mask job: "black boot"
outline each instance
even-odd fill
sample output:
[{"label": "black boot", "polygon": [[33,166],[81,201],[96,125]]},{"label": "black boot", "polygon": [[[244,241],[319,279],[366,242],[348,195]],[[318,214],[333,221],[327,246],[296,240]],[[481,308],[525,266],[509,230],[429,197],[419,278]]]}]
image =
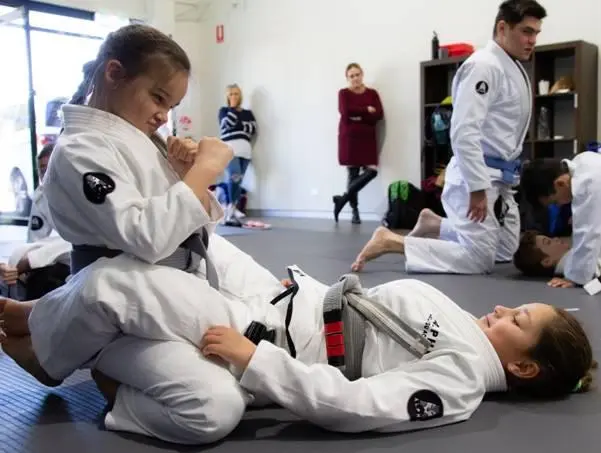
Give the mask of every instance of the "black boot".
[{"label": "black boot", "polygon": [[352,218],[351,223],[354,224],[361,224],[361,221],[358,209],[359,208],[355,207],[352,212]]},{"label": "black boot", "polygon": [[[360,176],[354,179],[347,192],[341,196],[337,195],[333,196],[334,210],[334,217],[336,222],[338,222],[338,218],[341,211],[348,201],[355,200],[359,191],[363,189],[367,184],[377,176],[377,170],[370,169],[366,169]],[[355,212],[353,212],[353,218],[355,218]],[[359,218],[358,211],[357,212],[357,219]]]},{"label": "black boot", "polygon": [[340,195],[336,195],[332,198],[334,205],[334,214],[335,222],[338,223],[339,214],[343,208],[347,201],[346,196],[346,194],[341,196]]}]

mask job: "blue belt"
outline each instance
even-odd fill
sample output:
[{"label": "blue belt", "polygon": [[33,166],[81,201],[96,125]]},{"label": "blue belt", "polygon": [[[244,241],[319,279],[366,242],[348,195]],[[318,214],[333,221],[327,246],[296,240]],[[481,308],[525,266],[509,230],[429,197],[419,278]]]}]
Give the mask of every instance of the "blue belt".
[{"label": "blue belt", "polygon": [[502,180],[509,184],[513,184],[516,180],[519,174],[521,167],[521,161],[518,159],[511,161],[507,161],[500,158],[484,155],[484,159],[485,163],[488,167],[496,169],[501,170],[502,174]]}]

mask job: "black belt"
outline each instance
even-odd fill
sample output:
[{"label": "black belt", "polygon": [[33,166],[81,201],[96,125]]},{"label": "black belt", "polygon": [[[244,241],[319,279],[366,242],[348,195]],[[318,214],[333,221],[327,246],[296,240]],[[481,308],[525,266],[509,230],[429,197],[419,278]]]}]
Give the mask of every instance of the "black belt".
[{"label": "black belt", "polygon": [[[103,246],[85,245],[73,245],[71,253],[71,275],[75,274],[85,267],[91,264],[97,260],[104,257],[109,258],[113,258],[123,253],[123,250],[116,250]],[[201,240],[206,250],[208,247],[209,240],[207,231],[203,227]],[[198,234],[192,235],[179,246],[186,249],[191,249],[189,243],[193,241]]]},{"label": "black belt", "polygon": [[499,196],[495,202],[493,210],[496,218],[498,221],[500,226],[504,226],[505,222],[505,218],[509,210],[509,205],[501,194]]},{"label": "black belt", "polygon": [[[288,296],[291,295],[291,297],[286,311],[285,326],[286,337],[290,355],[295,358],[297,352],[289,331],[289,327],[293,311],[293,304],[294,298],[298,292],[299,288],[298,284],[295,279],[292,270],[288,267],[288,274],[292,283],[289,287],[269,302],[271,305],[275,305]],[[269,329],[263,324],[256,321],[252,321],[243,335],[257,345],[263,340],[273,343],[275,340],[275,329]]]}]

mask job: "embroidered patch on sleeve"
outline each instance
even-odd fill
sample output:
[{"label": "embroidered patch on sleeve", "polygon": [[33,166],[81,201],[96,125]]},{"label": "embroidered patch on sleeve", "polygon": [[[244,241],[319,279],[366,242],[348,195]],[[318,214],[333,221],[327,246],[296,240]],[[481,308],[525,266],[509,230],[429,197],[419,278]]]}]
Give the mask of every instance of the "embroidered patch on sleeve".
[{"label": "embroidered patch on sleeve", "polygon": [[92,172],[88,172],[83,175],[83,188],[84,194],[87,200],[94,204],[102,204],[106,201],[106,196],[115,190],[115,184],[112,178],[104,173]]},{"label": "embroidered patch on sleeve", "polygon": [[484,81],[481,81],[476,84],[476,92],[480,94],[481,95],[487,94],[489,90],[489,86],[488,83]]},{"label": "embroidered patch on sleeve", "polygon": [[31,217],[30,222],[30,229],[33,231],[37,231],[41,229],[43,227],[44,223],[42,218],[38,216],[35,215]]},{"label": "embroidered patch on sleeve", "polygon": [[408,400],[407,409],[410,419],[410,421],[425,421],[443,417],[444,411],[442,400],[437,394],[429,390],[421,390],[412,394]]}]

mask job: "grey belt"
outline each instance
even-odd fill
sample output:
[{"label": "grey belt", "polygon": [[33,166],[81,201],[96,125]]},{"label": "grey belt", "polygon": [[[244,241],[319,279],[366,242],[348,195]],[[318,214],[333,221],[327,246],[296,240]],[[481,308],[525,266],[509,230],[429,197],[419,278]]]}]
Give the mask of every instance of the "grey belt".
[{"label": "grey belt", "polygon": [[[365,341],[366,324],[368,322],[387,335],[417,358],[423,357],[429,350],[431,346],[428,340],[385,306],[368,298],[364,293],[357,276],[353,274],[349,274],[342,277],[340,281],[329,289],[324,299],[324,317],[326,332],[326,345],[328,349],[328,360],[329,364],[338,368],[350,381],[360,378],[362,374],[362,358]],[[340,331],[328,331],[328,324],[336,324],[332,317],[337,311],[340,315],[341,327]],[[327,337],[333,333],[335,338]]]},{"label": "grey belt", "polygon": [[[217,272],[212,262],[208,256],[208,234],[204,228],[202,241],[198,234],[192,235],[182,243],[178,249],[170,256],[156,263],[186,271],[192,269],[192,265],[194,261],[194,256],[189,252],[193,252],[205,261],[207,282],[215,289],[219,289],[219,280]],[[71,273],[74,274],[90,264],[103,257],[112,258],[120,255],[123,251],[107,248],[109,247],[86,245],[73,245],[73,249],[71,252]]]}]

